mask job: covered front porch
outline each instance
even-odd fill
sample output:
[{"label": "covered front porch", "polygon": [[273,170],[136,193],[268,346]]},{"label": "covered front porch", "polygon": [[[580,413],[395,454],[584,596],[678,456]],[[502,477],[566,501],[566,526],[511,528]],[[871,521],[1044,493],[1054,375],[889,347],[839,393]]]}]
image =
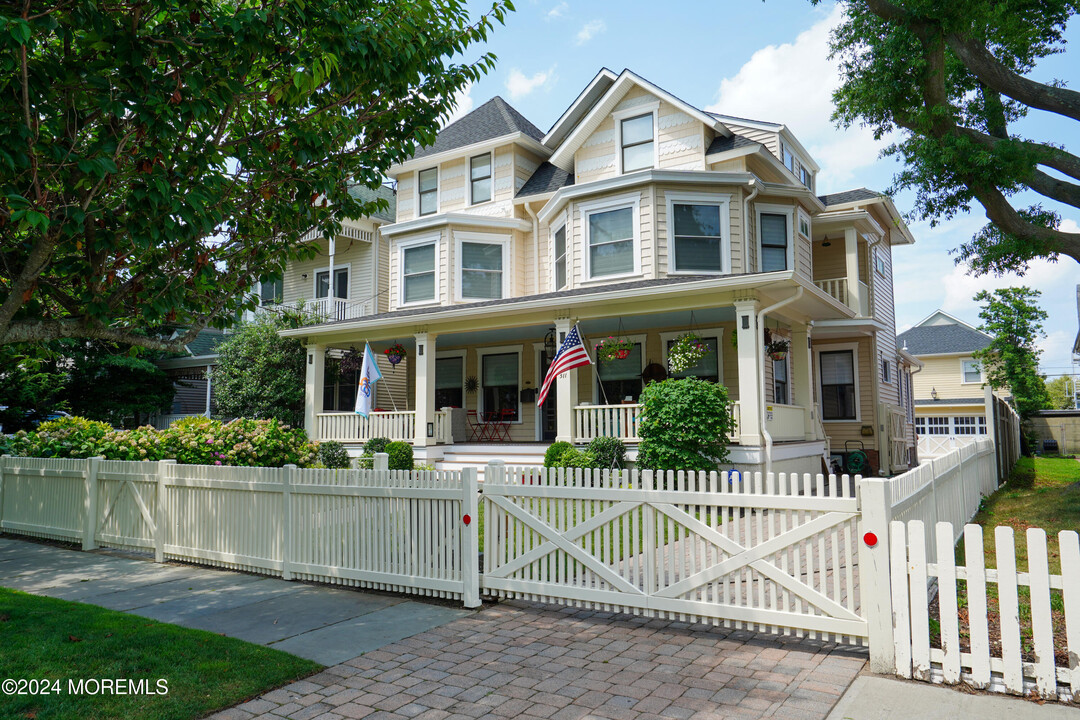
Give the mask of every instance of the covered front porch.
[{"label": "covered front porch", "polygon": [[[698,335],[710,350],[698,364],[678,376],[691,375],[727,386],[736,425],[729,436],[733,466],[762,467],[775,446],[788,445],[787,451],[775,454],[781,463],[809,457],[798,469],[816,472],[827,440],[816,410],[811,349],[812,317],[840,304],[817,288],[789,282],[781,286],[727,293],[714,292],[657,299],[624,296],[579,307],[524,312],[512,306],[496,317],[431,318],[427,324],[394,322],[391,313],[381,325],[369,320],[308,328],[307,429],[311,439],[341,441],[356,453],[369,438],[382,437],[413,443],[417,458],[437,463],[455,447],[488,445],[493,458],[502,446],[536,443],[538,448],[558,440],[584,445],[598,436],[618,437],[628,444],[634,457],[641,423],[640,393],[648,381],[668,377],[668,351],[677,338],[690,331]],[[356,377],[335,370],[344,349],[363,347],[366,340],[379,355],[395,343],[405,347],[405,359],[384,374],[391,384],[379,394],[378,409],[366,419],[353,412]],[[633,343],[627,357],[569,371],[558,377],[543,406],[537,404],[538,393],[556,348],[576,323],[593,360],[597,343],[611,336]],[[764,348],[766,336],[790,344],[782,359],[772,359]],[[443,316],[464,308],[439,308]]]}]

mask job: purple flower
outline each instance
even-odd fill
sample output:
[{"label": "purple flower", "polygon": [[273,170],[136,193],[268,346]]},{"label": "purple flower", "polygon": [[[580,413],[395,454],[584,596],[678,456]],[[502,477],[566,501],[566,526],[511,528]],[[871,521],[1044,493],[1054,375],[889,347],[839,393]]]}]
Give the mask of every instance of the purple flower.
[{"label": "purple flower", "polygon": [[213,463],[217,466],[221,466],[222,464],[223,463],[219,460],[217,460]]}]

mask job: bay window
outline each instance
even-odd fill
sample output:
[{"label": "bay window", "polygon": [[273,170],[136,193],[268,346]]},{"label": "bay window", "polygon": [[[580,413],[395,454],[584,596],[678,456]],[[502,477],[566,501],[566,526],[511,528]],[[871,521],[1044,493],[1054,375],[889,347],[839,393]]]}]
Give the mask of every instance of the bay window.
[{"label": "bay window", "polygon": [[553,237],[554,267],[554,289],[559,290],[563,288],[567,285],[566,231],[565,224],[556,230]]},{"label": "bay window", "polygon": [[436,297],[436,247],[434,241],[430,241],[401,248],[401,279],[402,283],[401,302],[405,304],[434,301]]},{"label": "bay window", "polygon": [[580,206],[584,219],[586,239],[586,275],[590,279],[631,275],[638,273],[638,236],[636,224],[638,217],[638,196],[634,195],[628,199],[615,199]]},{"label": "bay window", "polygon": [[730,241],[728,237],[729,227],[729,197],[690,193],[684,194],[668,193],[667,200],[671,260],[669,269],[673,272],[702,273],[721,273],[729,270]]},{"label": "bay window", "polygon": [[470,200],[472,205],[490,201],[492,196],[492,189],[491,185],[492,173],[491,153],[487,153],[470,159]]}]

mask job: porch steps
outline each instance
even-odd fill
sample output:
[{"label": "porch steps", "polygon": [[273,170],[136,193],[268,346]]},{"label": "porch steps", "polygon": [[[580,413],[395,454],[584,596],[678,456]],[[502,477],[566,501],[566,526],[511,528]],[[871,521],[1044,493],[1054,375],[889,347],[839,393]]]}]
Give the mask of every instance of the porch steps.
[{"label": "porch steps", "polygon": [[467,467],[477,467],[479,478],[483,480],[485,467],[491,460],[501,460],[511,466],[539,466],[543,464],[544,453],[549,445],[541,443],[524,444],[502,443],[471,443],[467,444],[456,444],[447,448],[442,458],[434,463],[436,468],[442,470],[460,470]]}]

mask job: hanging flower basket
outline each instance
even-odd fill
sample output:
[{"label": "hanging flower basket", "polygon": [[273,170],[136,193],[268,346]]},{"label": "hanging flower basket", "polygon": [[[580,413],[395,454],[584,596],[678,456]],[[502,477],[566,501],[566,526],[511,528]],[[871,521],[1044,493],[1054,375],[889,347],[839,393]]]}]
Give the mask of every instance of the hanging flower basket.
[{"label": "hanging flower basket", "polygon": [[707,355],[712,351],[702,340],[698,335],[692,332],[688,332],[675,339],[668,353],[668,368],[671,373],[681,373],[695,366]]},{"label": "hanging flower basket", "polygon": [[404,346],[399,343],[395,343],[395,344],[387,348],[384,352],[389,362],[395,366],[401,362],[406,356],[406,350]]},{"label": "hanging flower basket", "polygon": [[789,349],[789,345],[788,341],[782,339],[778,339],[768,343],[766,346],[766,351],[772,360],[776,361],[780,361],[785,359]]},{"label": "hanging flower basket", "polygon": [[634,346],[633,342],[627,339],[617,339],[614,337],[609,337],[596,345],[595,349],[598,361],[605,362],[619,360],[623,360],[628,358]]},{"label": "hanging flower basket", "polygon": [[359,371],[361,369],[363,357],[361,352],[351,346],[341,358],[339,367],[342,373],[348,374]]}]

